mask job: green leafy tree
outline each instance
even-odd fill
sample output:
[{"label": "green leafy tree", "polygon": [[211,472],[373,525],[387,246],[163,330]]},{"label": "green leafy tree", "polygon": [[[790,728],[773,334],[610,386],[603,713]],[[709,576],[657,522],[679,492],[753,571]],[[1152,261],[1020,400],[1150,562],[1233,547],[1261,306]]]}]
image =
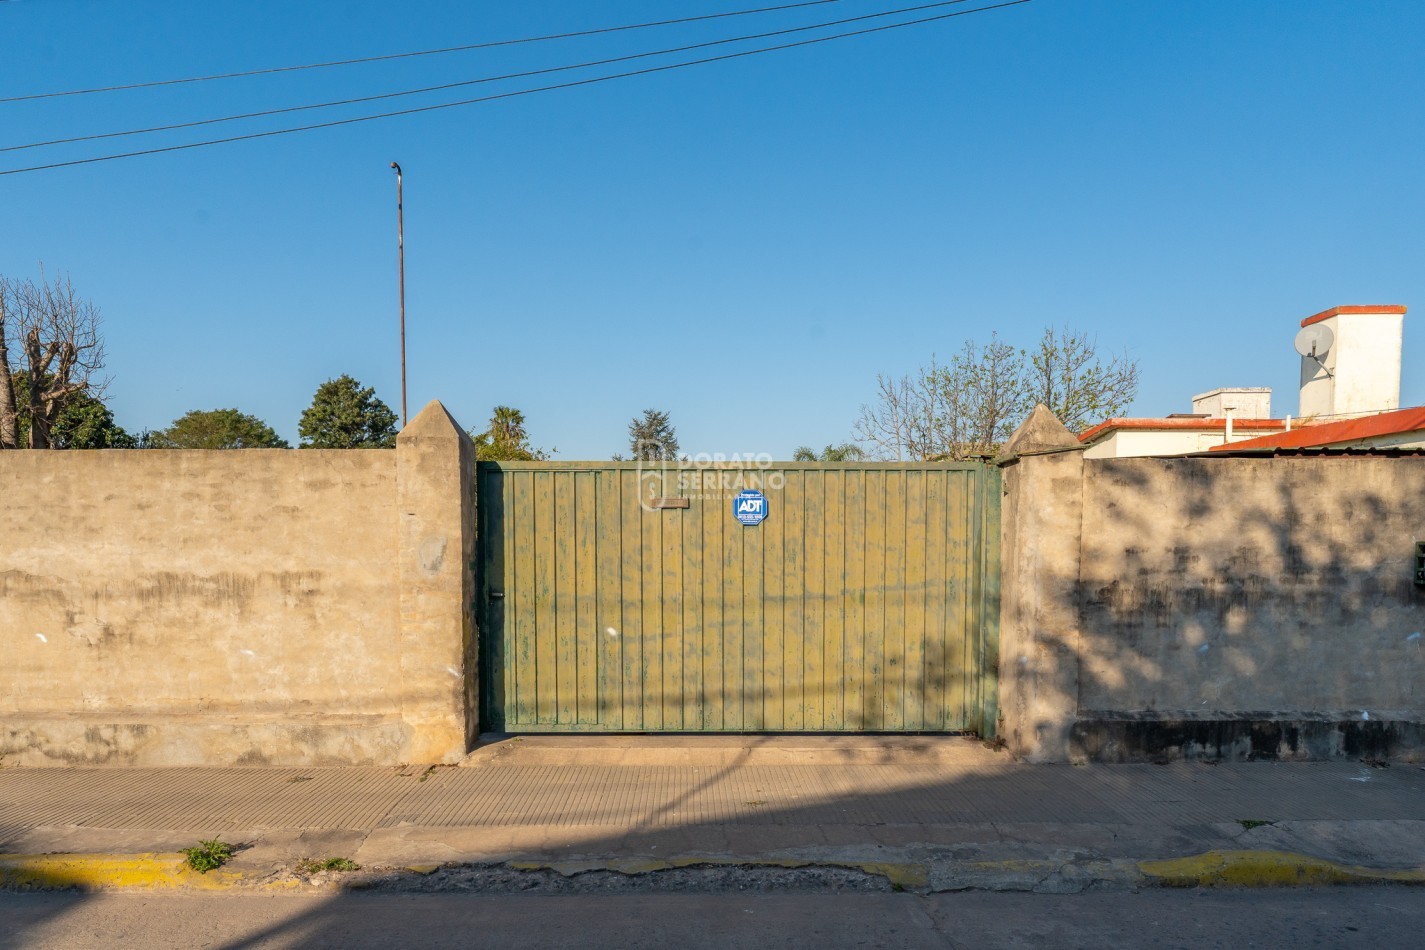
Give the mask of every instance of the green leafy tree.
[{"label": "green leafy tree", "polygon": [[279,437],[272,428],[257,418],[234,409],[192,410],[173,422],[170,426],[151,435],[152,446],[158,448],[185,449],[289,448],[288,443]]},{"label": "green leafy tree", "polygon": [[653,409],[645,409],[641,418],[635,416],[628,425],[629,442],[633,460],[644,461],[675,460],[678,456],[679,444],[668,413]]},{"label": "green leafy tree", "polygon": [[[138,439],[131,435],[115,422],[112,411],[99,399],[87,393],[77,393],[68,400],[52,421],[48,440],[50,449],[65,449],[138,448]],[[18,445],[29,445],[30,417],[29,406],[21,404],[17,412]],[[23,371],[13,372],[12,378],[17,389],[29,391],[28,374]]]},{"label": "green leafy tree", "polygon": [[549,458],[548,453],[530,445],[523,413],[518,409],[502,405],[494,408],[488,429],[484,432],[470,435],[476,446],[477,459],[483,461],[535,461]]},{"label": "green leafy tree", "polygon": [[858,446],[849,442],[844,442],[839,445],[827,444],[819,454],[808,446],[800,446],[794,452],[792,460],[802,462],[850,462],[859,461],[864,458],[864,451]]},{"label": "green leafy tree", "polygon": [[302,414],[299,425],[302,448],[390,448],[395,446],[397,433],[395,413],[381,400],[375,396],[374,388],[364,387],[348,374],[320,384],[314,395],[312,403]]}]

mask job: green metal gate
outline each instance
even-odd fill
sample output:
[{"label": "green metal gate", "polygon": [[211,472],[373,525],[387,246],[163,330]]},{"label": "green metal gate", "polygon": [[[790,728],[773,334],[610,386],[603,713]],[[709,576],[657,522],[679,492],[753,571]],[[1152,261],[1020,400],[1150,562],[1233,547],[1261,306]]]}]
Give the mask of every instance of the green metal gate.
[{"label": "green metal gate", "polygon": [[[532,462],[479,464],[482,729],[512,732],[861,732],[971,731],[990,736],[996,719],[1000,481],[997,468],[976,463],[872,464],[778,463],[776,468],[682,468],[651,472],[631,463]],[[744,526],[733,516],[733,498],[741,488],[761,489],[768,500],[769,515],[756,526]]]}]

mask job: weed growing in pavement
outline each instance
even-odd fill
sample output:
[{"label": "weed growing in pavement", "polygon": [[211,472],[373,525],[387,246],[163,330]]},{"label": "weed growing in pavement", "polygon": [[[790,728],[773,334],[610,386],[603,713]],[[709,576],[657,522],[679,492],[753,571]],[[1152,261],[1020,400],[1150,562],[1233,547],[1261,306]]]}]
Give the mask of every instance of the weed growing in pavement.
[{"label": "weed growing in pavement", "polygon": [[234,846],[215,838],[200,841],[198,845],[183,850],[187,865],[193,870],[204,874],[225,864],[233,856]]},{"label": "weed growing in pavement", "polygon": [[1238,821],[1244,829],[1249,831],[1261,826],[1274,824],[1272,821],[1265,820],[1239,819]]},{"label": "weed growing in pavement", "polygon": [[326,871],[349,872],[360,870],[361,866],[348,858],[340,857],[335,857],[322,860],[303,858],[296,866],[297,873],[314,874]]}]

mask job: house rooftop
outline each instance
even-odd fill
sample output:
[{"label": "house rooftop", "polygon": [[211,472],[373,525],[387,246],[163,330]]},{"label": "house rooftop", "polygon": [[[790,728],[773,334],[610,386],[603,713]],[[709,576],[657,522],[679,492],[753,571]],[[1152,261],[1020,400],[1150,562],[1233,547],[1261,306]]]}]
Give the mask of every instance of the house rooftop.
[{"label": "house rooftop", "polygon": [[1329,446],[1419,432],[1425,433],[1425,406],[1397,410],[1366,416],[1300,426],[1291,430],[1213,448],[1209,451],[1267,449],[1286,449]]},{"label": "house rooftop", "polygon": [[1407,311],[1407,307],[1403,305],[1344,305],[1331,308],[1313,315],[1302,320],[1300,326],[1306,327],[1340,315],[1361,315],[1365,314],[1396,315],[1404,315]]},{"label": "house rooftop", "polygon": [[[1126,430],[1151,431],[1192,431],[1205,432],[1226,431],[1227,420],[1222,417],[1211,417],[1199,414],[1179,415],[1162,418],[1112,418],[1096,425],[1079,435],[1080,443],[1093,443],[1116,431]],[[1282,430],[1286,424],[1282,419],[1249,419],[1233,419],[1233,431],[1262,430]]]}]

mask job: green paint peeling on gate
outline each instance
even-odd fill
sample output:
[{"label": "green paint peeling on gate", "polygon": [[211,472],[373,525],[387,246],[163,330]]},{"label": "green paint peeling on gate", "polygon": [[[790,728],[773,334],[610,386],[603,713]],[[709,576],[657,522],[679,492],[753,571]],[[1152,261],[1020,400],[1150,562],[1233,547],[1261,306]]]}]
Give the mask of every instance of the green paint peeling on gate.
[{"label": "green paint peeling on gate", "polygon": [[[967,731],[992,735],[997,712],[1000,481],[997,468],[977,463],[872,464],[780,463],[774,468],[678,468],[648,471],[632,463],[529,462],[478,465],[483,729],[512,732],[876,732]],[[745,527],[734,518],[732,499],[740,488],[761,488],[770,502],[765,522]]]}]

